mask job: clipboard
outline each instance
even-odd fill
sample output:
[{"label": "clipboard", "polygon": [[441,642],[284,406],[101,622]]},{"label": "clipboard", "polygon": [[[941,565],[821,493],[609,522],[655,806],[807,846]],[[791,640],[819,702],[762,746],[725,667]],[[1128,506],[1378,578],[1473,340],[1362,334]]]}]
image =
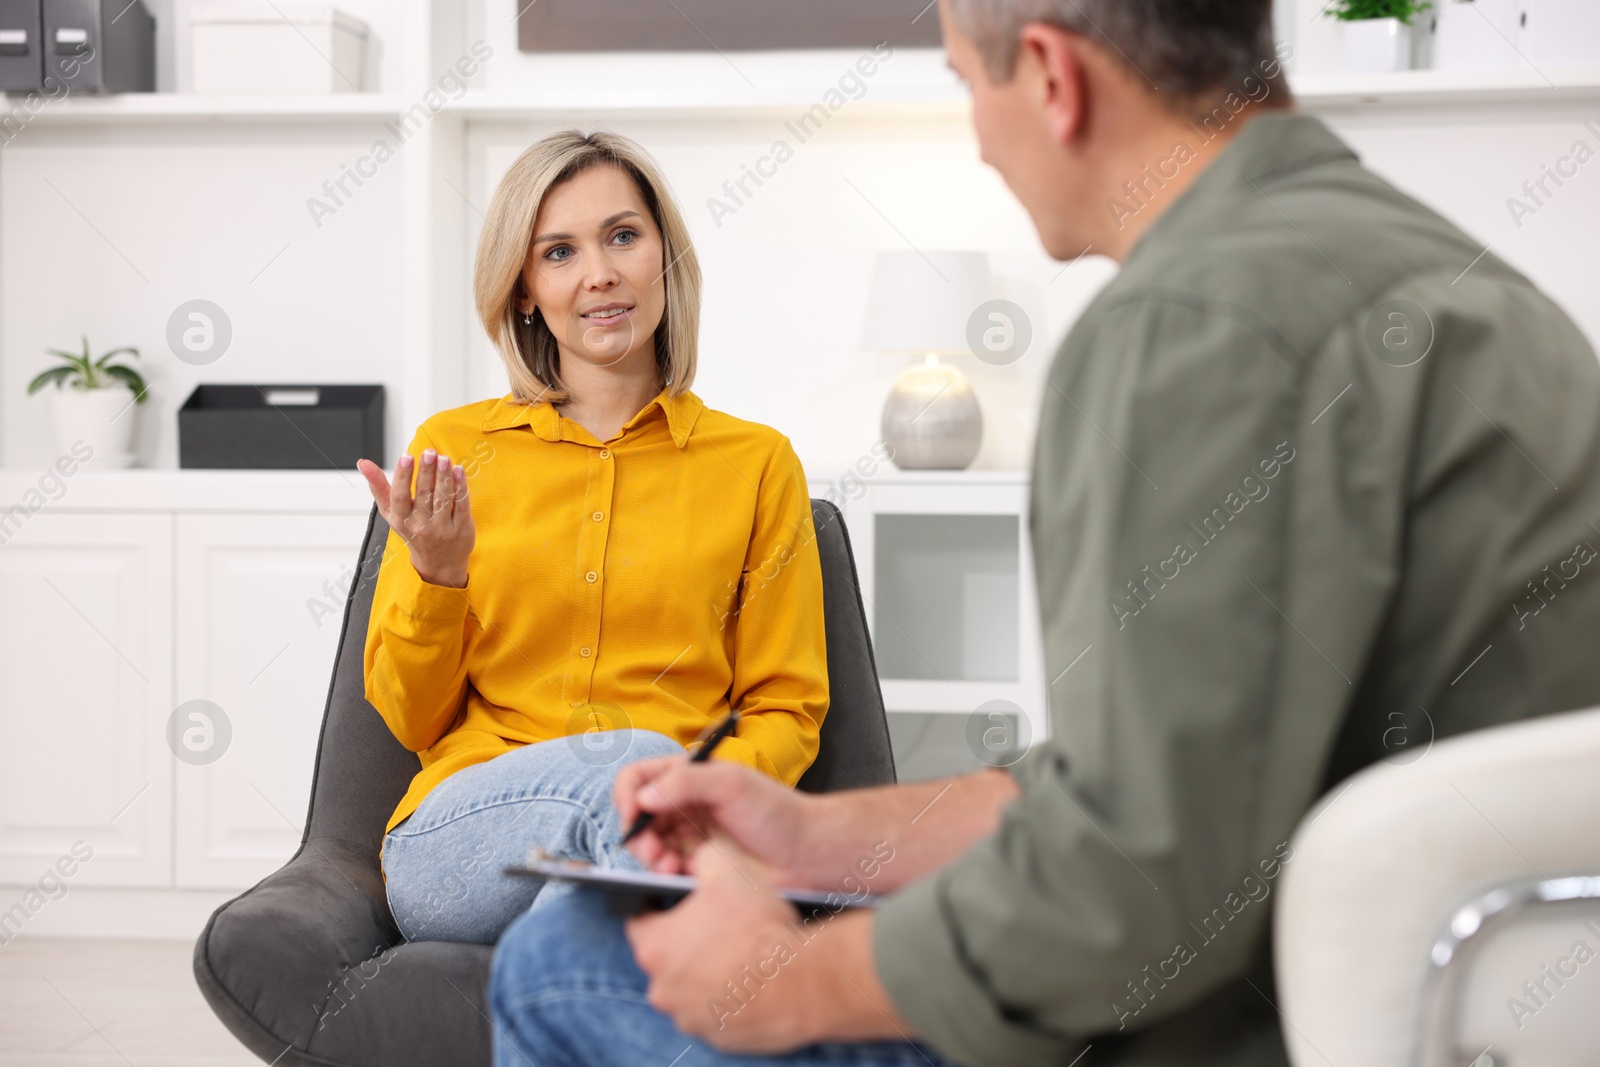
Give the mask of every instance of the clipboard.
[{"label": "clipboard", "polygon": [[[601,890],[606,893],[610,913],[629,916],[671,907],[693,891],[697,883],[693,876],[597,867],[587,862],[555,857],[532,855],[526,864],[505,866],[504,873],[514,876],[566,882]],[[795,906],[805,919],[846,909],[879,907],[885,898],[875,894],[846,894],[841,892],[778,888],[777,895]]]}]

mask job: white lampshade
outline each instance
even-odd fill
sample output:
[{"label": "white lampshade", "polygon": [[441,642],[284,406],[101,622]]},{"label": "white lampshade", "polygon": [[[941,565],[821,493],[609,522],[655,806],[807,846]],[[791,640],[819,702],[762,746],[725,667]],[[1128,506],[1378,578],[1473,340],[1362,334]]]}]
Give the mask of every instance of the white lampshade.
[{"label": "white lampshade", "polygon": [[984,251],[938,251],[888,250],[877,253],[860,345],[866,349],[892,353],[953,355],[971,353],[967,332],[969,320],[978,307],[996,296]]}]

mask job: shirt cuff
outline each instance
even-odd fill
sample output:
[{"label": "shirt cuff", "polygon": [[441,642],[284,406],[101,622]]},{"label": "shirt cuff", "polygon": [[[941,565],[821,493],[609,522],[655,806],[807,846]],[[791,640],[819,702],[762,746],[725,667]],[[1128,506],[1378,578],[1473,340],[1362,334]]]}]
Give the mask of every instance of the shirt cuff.
[{"label": "shirt cuff", "polygon": [[915,1028],[917,1039],[957,1062],[975,1067],[1060,1067],[1064,1042],[1060,1038],[1048,1036],[1005,1018],[991,991],[981,983],[965,956],[944,898],[948,868],[896,892],[877,909],[873,933],[873,953],[878,977],[899,1014]]},{"label": "shirt cuff", "polygon": [[418,619],[460,622],[469,617],[481,629],[478,619],[469,599],[470,585],[460,588],[433,584],[424,580],[416,570],[407,554],[401,553],[393,557],[388,565],[392,568],[389,578],[394,584],[391,603],[405,614]]},{"label": "shirt cuff", "polygon": [[784,780],[771,759],[748,740],[735,735],[725,738],[713,752],[710,758],[727,760],[741,764],[782,782]]}]

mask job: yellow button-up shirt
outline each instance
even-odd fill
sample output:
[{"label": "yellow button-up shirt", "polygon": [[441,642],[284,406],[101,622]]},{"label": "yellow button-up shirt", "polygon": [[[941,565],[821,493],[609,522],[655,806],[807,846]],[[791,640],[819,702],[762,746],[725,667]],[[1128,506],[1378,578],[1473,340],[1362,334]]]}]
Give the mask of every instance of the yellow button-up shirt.
[{"label": "yellow button-up shirt", "polygon": [[413,456],[430,446],[466,468],[476,537],[466,589],[433,585],[420,578],[399,535],[391,529],[378,576],[364,652],[365,695],[404,746],[420,755],[421,769],[385,827],[393,830],[446,776],[528,743],[627,727],[657,731],[687,745],[735,706],[742,712],[737,731],[715,751],[793,786],[815,758],[828,697],[821,570],[804,471],[788,439],[773,429],[709,409],[690,390],[671,397],[665,389],[605,443],[545,402],[529,406],[509,395],[441,412],[424,421],[410,447]]}]

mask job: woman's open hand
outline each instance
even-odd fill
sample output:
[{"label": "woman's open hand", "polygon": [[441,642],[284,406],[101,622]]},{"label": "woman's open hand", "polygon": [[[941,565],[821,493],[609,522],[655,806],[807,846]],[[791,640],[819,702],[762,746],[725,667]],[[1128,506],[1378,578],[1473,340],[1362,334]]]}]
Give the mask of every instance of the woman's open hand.
[{"label": "woman's open hand", "polygon": [[380,514],[407,544],[413,566],[425,582],[460,588],[467,586],[469,556],[476,541],[464,468],[458,464],[452,467],[449,457],[425,448],[416,477],[416,497],[411,494],[412,455],[405,454],[399,457],[392,484],[379,466],[367,459],[358,460],[358,469],[366,479]]}]

